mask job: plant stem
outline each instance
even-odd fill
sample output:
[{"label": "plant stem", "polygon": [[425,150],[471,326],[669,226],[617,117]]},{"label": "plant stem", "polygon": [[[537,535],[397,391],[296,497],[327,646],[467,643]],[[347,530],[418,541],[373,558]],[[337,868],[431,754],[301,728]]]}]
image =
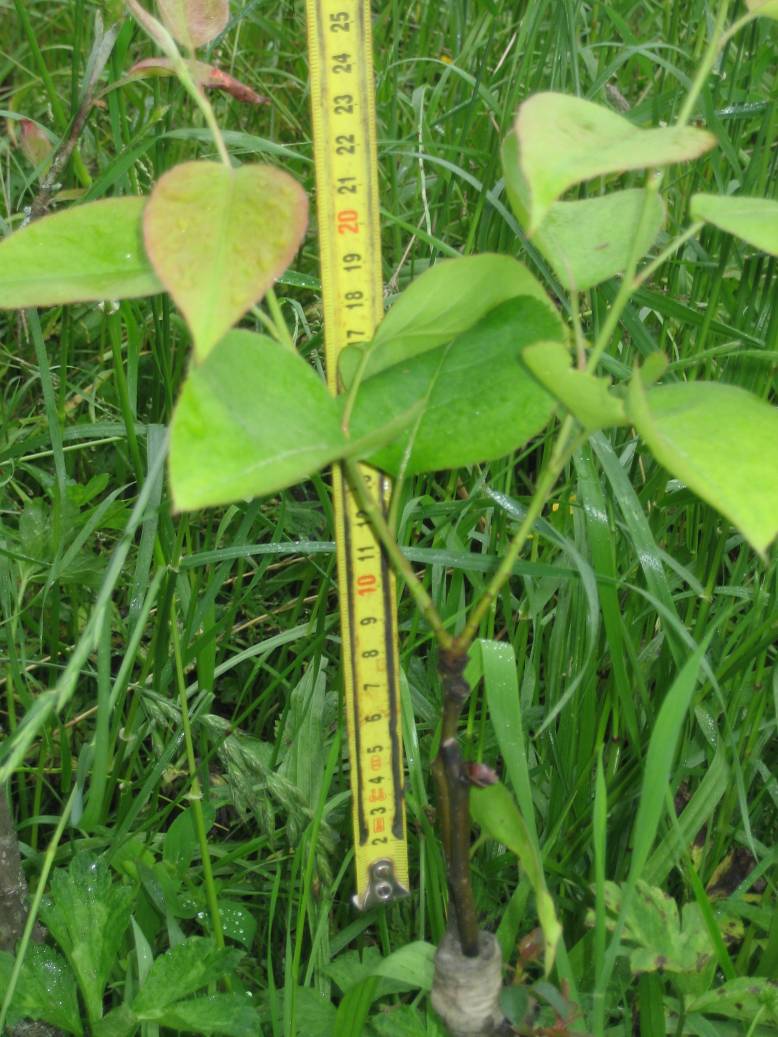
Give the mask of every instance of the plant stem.
[{"label": "plant stem", "polygon": [[676,121],[676,127],[684,127],[691,117],[696,102],[721,48],[729,37],[733,34],[733,30],[738,31],[742,24],[747,24],[755,15],[751,13],[732,25],[728,33],[724,33],[724,24],[727,16],[730,0],[720,0],[715,25],[709,42],[702,60],[696,71],[689,91]]},{"label": "plant stem", "polygon": [[296,354],[296,348],[283,315],[281,308],[272,286],[267,292],[266,298],[272,319],[272,324],[278,341],[292,352]]},{"label": "plant stem", "polygon": [[686,241],[695,236],[704,225],[704,221],[696,221],[667,245],[665,249],[643,268],[634,278],[632,287],[633,291],[647,281],[659,267],[683,245]]},{"label": "plant stem", "polygon": [[343,464],[349,484],[356,495],[361,508],[365,512],[372,527],[387,554],[396,573],[403,578],[420,611],[432,629],[441,648],[447,650],[452,647],[453,639],[445,628],[443,621],[426,590],[414,572],[412,566],[401,550],[389,528],[381,508],[369,492],[356,461],[345,459]]},{"label": "plant stem", "polygon": [[219,948],[223,948],[225,944],[207,837],[207,832],[202,804],[202,791],[199,780],[193,743],[181,648],[174,597],[171,604],[170,621],[182,726],[188,767],[191,783],[189,797],[202,860],[207,899],[215,943]]},{"label": "plant stem", "polygon": [[529,536],[536,520],[541,514],[544,506],[566,464],[580,443],[581,437],[574,432],[575,421],[568,415],[563,421],[549,461],[541,473],[533,495],[523,519],[498,567],[495,571],[486,589],[473,608],[463,630],[451,643],[451,652],[465,654],[476,636],[480,622],[511,574],[515,563]]}]

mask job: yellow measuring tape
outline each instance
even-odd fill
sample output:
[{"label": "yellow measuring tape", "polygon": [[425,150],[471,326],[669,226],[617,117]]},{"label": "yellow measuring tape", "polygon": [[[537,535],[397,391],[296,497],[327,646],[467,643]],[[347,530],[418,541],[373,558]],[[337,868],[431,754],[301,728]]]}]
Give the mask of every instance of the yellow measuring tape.
[{"label": "yellow measuring tape", "polygon": [[[383,314],[383,302],[370,6],[368,0],[307,0],[308,38],[326,358],[329,387],[337,392],[337,356],[344,346],[368,342]],[[357,891],[354,901],[362,909],[405,895],[409,886],[404,798],[395,594],[394,578],[365,516],[346,483],[340,468],[333,470],[333,481],[344,676],[351,774]],[[365,466],[362,470],[372,495],[384,507],[390,484],[384,475]]]}]

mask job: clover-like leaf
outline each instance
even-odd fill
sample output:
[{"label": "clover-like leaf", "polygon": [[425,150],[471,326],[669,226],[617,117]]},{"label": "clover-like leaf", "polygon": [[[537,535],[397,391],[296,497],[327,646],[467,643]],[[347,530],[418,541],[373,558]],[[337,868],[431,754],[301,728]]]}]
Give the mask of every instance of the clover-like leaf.
[{"label": "clover-like leaf", "polygon": [[345,386],[350,384],[363,351],[367,349],[368,357],[363,377],[369,377],[412,356],[440,346],[466,331],[502,301],[519,296],[533,296],[555,313],[553,304],[538,281],[522,263],[509,256],[485,253],[444,260],[427,269],[402,292],[379,324],[372,342],[365,347],[347,346],[339,356],[340,371]]},{"label": "clover-like leaf", "polygon": [[179,397],[171,425],[170,476],[174,503],[178,510],[189,510],[269,494],[301,480],[342,455],[346,447],[337,404],[313,369],[299,356],[269,338],[246,331],[233,331],[222,339],[203,364],[193,367]]},{"label": "clover-like leaf", "polygon": [[[664,204],[656,192],[648,197],[642,189],[629,189],[609,193],[599,197],[553,203],[547,210],[543,221],[533,234],[533,243],[550,263],[563,286],[569,291],[582,291],[594,286],[625,270],[634,252],[638,258],[646,253],[655,241],[664,221]],[[518,140],[514,132],[504,140],[502,155],[506,190],[513,209],[522,226],[526,229],[530,226],[530,191],[520,165]]]},{"label": "clover-like leaf", "polygon": [[778,409],[743,389],[730,385],[704,382],[671,384],[646,390],[637,373],[630,383],[627,404],[629,418],[655,458],[675,476],[732,522],[758,552],[763,553],[778,532],[778,468],[775,463],[775,446],[778,442]]},{"label": "clover-like leaf", "polygon": [[193,334],[196,356],[201,361],[247,309],[265,293],[290,262],[302,240],[307,224],[307,197],[298,183],[285,172],[268,165],[247,165],[234,170],[213,162],[190,162],[175,167],[161,177],[151,195],[144,214],[144,235],[147,253],[159,277],[183,313]]},{"label": "clover-like leaf", "polygon": [[610,380],[571,367],[569,350],[558,341],[535,343],[522,351],[522,361],[548,392],[562,403],[587,430],[593,430],[627,424],[623,402],[609,391]]},{"label": "clover-like leaf", "polygon": [[696,194],[691,198],[690,211],[693,219],[706,221],[716,227],[740,238],[758,249],[773,255],[778,255],[778,200],[739,196],[723,196],[711,194]]},{"label": "clover-like leaf", "polygon": [[229,0],[157,0],[162,21],[173,37],[180,43],[191,50],[212,40],[224,30],[229,19]]},{"label": "clover-like leaf", "polygon": [[520,106],[514,129],[519,140],[521,165],[530,193],[528,233],[533,233],[541,224],[549,208],[569,187],[597,176],[629,170],[662,166],[697,157],[715,145],[715,137],[706,131],[692,127],[640,129],[623,116],[590,101],[553,92],[544,92],[532,96]]},{"label": "clover-like leaf", "polygon": [[445,345],[410,356],[360,383],[349,427],[355,436],[365,436],[415,405],[422,408],[415,425],[370,456],[370,461],[393,475],[402,469],[410,473],[463,466],[504,456],[542,429],[553,411],[553,400],[520,362],[521,349],[534,342],[552,340],[565,341],[566,334],[559,316],[536,298],[521,296],[503,302],[467,331]]},{"label": "clover-like leaf", "polygon": [[144,251],[141,230],[141,219],[146,199],[141,197],[125,197],[86,203],[42,218],[12,233],[0,243],[0,308],[7,309],[137,297],[162,291],[162,287]]}]

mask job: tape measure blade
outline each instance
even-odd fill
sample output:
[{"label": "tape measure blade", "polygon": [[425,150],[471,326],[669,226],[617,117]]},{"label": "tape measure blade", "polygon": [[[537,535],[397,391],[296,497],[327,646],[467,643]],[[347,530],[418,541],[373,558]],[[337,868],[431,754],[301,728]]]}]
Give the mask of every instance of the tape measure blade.
[{"label": "tape measure blade", "polygon": [[[327,374],[330,390],[338,391],[337,363],[340,352],[345,346],[369,342],[383,311],[375,116],[369,3],[364,0],[307,0],[312,112]],[[394,899],[408,891],[408,872],[399,694],[399,678],[394,577],[365,517],[339,470],[333,472],[335,524],[343,650],[343,663],[353,807],[353,823],[357,881],[356,905],[363,908]],[[366,466],[361,469],[375,500],[383,506],[389,486],[385,476]]]}]

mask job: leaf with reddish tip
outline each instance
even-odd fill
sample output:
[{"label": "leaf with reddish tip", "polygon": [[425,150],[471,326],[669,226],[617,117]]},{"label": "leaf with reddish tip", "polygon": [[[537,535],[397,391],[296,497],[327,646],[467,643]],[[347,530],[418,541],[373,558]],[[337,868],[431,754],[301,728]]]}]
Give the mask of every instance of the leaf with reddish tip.
[{"label": "leaf with reddish tip", "polygon": [[220,34],[226,26],[229,18],[229,0],[157,0],[162,21],[176,40],[189,49],[194,49],[210,41]]},{"label": "leaf with reddish tip", "polygon": [[20,146],[23,153],[27,159],[32,165],[37,167],[49,157],[53,147],[51,142],[46,134],[39,124],[28,119],[22,119],[20,124],[21,132]]},{"label": "leaf with reddish tip", "polygon": [[[270,104],[269,98],[260,95],[247,85],[215,66],[194,59],[185,61],[195,83],[203,89],[215,89],[225,91],[240,101],[253,104]],[[170,58],[154,57],[139,61],[130,70],[127,78],[137,79],[149,76],[176,76],[176,70],[173,62]]]},{"label": "leaf with reddish tip", "polygon": [[144,237],[147,252],[156,273],[181,310],[193,334],[196,356],[200,361],[251,306],[263,296],[290,263],[303,238],[307,224],[307,196],[298,183],[285,172],[267,165],[246,165],[235,170],[213,162],[189,162],[173,168],[158,181],[144,213]]}]

